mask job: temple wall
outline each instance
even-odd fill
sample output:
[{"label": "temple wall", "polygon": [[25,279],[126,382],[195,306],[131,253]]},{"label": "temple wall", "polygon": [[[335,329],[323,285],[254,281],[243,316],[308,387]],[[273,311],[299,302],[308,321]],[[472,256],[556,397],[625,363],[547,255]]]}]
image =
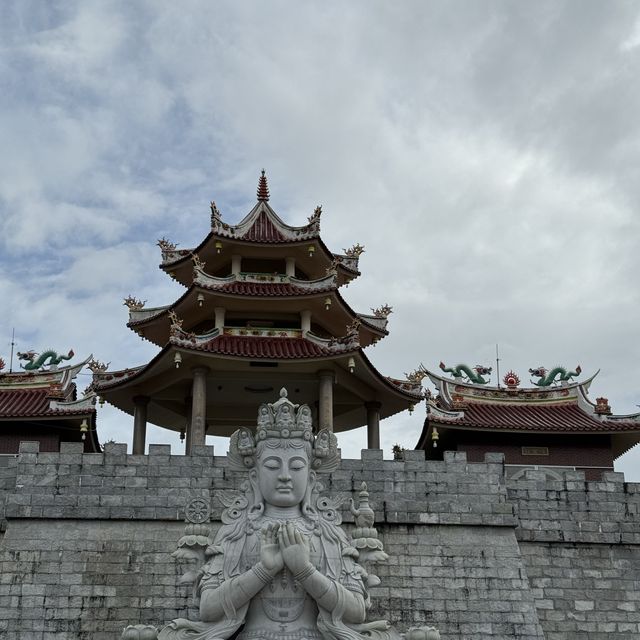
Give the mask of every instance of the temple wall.
[{"label": "temple wall", "polygon": [[[327,495],[357,491],[363,479],[368,485],[380,535],[391,558],[376,570],[383,583],[372,592],[374,617],[390,618],[402,631],[413,624],[435,624],[445,639],[578,640],[589,630],[589,638],[632,638],[640,632],[640,596],[638,546],[640,541],[639,486],[623,483],[619,474],[610,474],[604,483],[586,483],[574,472],[562,483],[545,481],[537,471],[506,487],[501,454],[488,454],[482,463],[467,463],[463,453],[447,453],[444,462],[424,461],[424,452],[406,451],[404,461],[383,461],[379,451],[363,451],[363,460],[344,460],[338,470],[324,480]],[[22,443],[20,457],[0,458],[0,595],[0,637],[10,640],[117,639],[126,624],[163,622],[187,614],[192,603],[188,588],[176,584],[184,569],[170,555],[183,531],[184,507],[189,499],[200,496],[213,501],[212,532],[217,529],[222,508],[214,490],[238,488],[240,477],[227,469],[225,457],[214,457],[212,447],[199,447],[192,457],[172,456],[168,445],[152,445],[148,456],[127,455],[125,445],[107,445],[105,454],[82,454],[80,443],[63,444],[61,453],[38,453],[36,443]],[[347,529],[353,518],[348,511],[343,514]]]},{"label": "temple wall", "polygon": [[621,473],[605,473],[602,481],[586,482],[583,472],[565,472],[561,481],[549,481],[541,471],[527,471],[523,479],[507,483],[509,495],[519,517],[516,532],[539,615],[547,640],[587,637],[591,640],[603,640],[607,638],[637,638],[640,631],[640,484],[626,483]]}]

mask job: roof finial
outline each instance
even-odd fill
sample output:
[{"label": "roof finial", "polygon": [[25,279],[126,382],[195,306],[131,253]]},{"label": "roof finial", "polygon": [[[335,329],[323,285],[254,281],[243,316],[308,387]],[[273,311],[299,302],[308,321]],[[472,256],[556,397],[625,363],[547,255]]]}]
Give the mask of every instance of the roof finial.
[{"label": "roof finial", "polygon": [[264,169],[263,168],[259,180],[257,192],[257,199],[260,201],[269,201],[269,191]]}]

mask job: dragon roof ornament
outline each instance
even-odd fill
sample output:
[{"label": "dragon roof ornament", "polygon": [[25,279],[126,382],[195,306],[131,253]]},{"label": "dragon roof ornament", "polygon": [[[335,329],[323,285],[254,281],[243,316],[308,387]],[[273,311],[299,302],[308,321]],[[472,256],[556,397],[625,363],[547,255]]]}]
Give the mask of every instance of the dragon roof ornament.
[{"label": "dragon roof ornament", "polygon": [[205,266],[206,262],[201,259],[196,253],[192,253],[191,256],[194,267],[194,270],[203,271],[204,271]]},{"label": "dragon roof ornament", "polygon": [[533,376],[539,378],[538,382],[531,380],[533,384],[539,387],[547,387],[553,384],[560,384],[569,382],[573,378],[579,375],[582,370],[579,364],[574,371],[569,371],[565,368],[561,366],[557,366],[550,370],[548,370],[541,366],[537,368],[530,368],[529,373]]},{"label": "dragon roof ornament", "polygon": [[308,227],[318,233],[320,232],[320,223],[322,211],[322,206],[318,205],[314,210],[313,214],[308,217]]},{"label": "dragon roof ornament", "polygon": [[489,381],[482,376],[490,375],[492,371],[492,367],[486,367],[482,365],[477,365],[472,368],[465,364],[460,364],[453,367],[448,367],[441,361],[438,367],[446,373],[451,373],[454,378],[459,379],[467,378],[470,383],[485,385]]},{"label": "dragon roof ornament", "polygon": [[374,315],[378,318],[386,318],[393,312],[393,308],[387,304],[385,304],[380,307],[376,308],[371,308]]},{"label": "dragon roof ornament", "polygon": [[329,347],[333,347],[337,345],[341,345],[348,348],[356,348],[360,345],[359,336],[359,330],[362,324],[359,319],[356,319],[347,326],[347,331],[344,336],[336,338],[331,338],[328,343]]},{"label": "dragon roof ornament", "polygon": [[146,299],[145,301],[138,299],[131,295],[128,295],[124,300],[123,305],[128,307],[130,311],[139,311],[143,309],[146,303]]},{"label": "dragon roof ornament", "polygon": [[162,252],[172,252],[176,250],[178,245],[170,241],[163,237],[157,241],[157,246],[159,246]]},{"label": "dragon roof ornament", "polygon": [[91,370],[93,374],[97,374],[104,373],[109,367],[110,363],[104,363],[92,357],[87,363],[87,367]]},{"label": "dragon roof ornament", "polygon": [[421,363],[418,368],[411,372],[405,374],[406,379],[410,382],[415,383],[421,383],[423,379],[427,376],[427,371]]},{"label": "dragon roof ornament", "polygon": [[36,371],[48,366],[54,371],[63,360],[71,360],[75,354],[71,348],[67,355],[57,353],[55,350],[50,349],[39,354],[33,350],[22,352],[18,352],[17,356],[19,360],[27,361],[25,365],[21,363],[21,367],[26,371]]},{"label": "dragon roof ornament", "polygon": [[211,229],[216,230],[222,223],[222,218],[220,212],[217,207],[215,202],[213,200],[210,202],[211,218]]},{"label": "dragon roof ornament", "polygon": [[348,249],[343,249],[345,255],[349,258],[359,258],[360,255],[365,252],[364,246],[358,243],[357,243]]}]

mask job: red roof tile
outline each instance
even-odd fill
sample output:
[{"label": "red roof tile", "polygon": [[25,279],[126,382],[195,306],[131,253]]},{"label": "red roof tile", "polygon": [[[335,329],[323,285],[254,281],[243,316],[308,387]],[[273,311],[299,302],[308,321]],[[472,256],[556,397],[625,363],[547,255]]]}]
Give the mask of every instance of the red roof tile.
[{"label": "red roof tile", "polygon": [[41,417],[46,416],[69,415],[75,414],[79,415],[88,413],[87,409],[81,410],[54,410],[50,409],[50,393],[49,389],[45,387],[34,389],[26,389],[4,390],[0,391],[0,418],[23,417]]},{"label": "red roof tile", "polygon": [[506,405],[477,403],[469,405],[464,411],[464,417],[457,420],[447,420],[434,416],[428,419],[430,423],[461,426],[483,429],[548,432],[558,433],[565,432],[609,432],[634,430],[640,432],[640,424],[632,421],[602,421],[587,414],[577,404],[571,403],[541,406],[529,405]]},{"label": "red roof tile", "polygon": [[260,212],[252,225],[242,237],[241,240],[250,241],[272,243],[290,242],[277,228],[264,209]]},{"label": "red roof tile", "polygon": [[329,291],[335,288],[330,284],[322,288],[309,289],[287,283],[268,283],[270,282],[259,283],[235,281],[220,286],[210,287],[216,291],[223,293],[253,296],[275,297],[307,295]]},{"label": "red roof tile", "polygon": [[212,353],[253,358],[286,359],[325,357],[331,354],[328,350],[304,338],[288,338],[250,337],[223,335],[213,339],[207,343],[196,348]]}]

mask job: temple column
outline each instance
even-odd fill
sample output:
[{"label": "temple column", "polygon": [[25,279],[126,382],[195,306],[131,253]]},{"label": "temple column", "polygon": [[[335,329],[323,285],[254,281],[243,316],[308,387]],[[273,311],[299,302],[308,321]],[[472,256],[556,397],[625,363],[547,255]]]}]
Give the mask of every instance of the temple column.
[{"label": "temple column", "polygon": [[231,263],[231,269],[233,275],[239,275],[241,271],[241,267],[242,259],[241,255],[232,255],[231,258],[232,262]]},{"label": "temple column", "polygon": [[185,409],[186,413],[185,428],[185,455],[189,455],[191,448],[191,428],[190,428],[192,417],[192,405],[193,401],[191,396],[185,398]]},{"label": "temple column", "polygon": [[147,396],[141,395],[133,396],[134,410],[134,421],[133,444],[132,451],[134,455],[141,455],[145,453],[146,435],[147,413],[148,404],[151,399]]},{"label": "temple column", "polygon": [[291,277],[295,277],[295,258],[291,257],[287,257],[286,260],[286,275]]},{"label": "temple column", "polygon": [[205,444],[206,440],[206,377],[209,370],[207,367],[194,367],[192,370],[193,375],[192,398],[192,415],[190,427],[189,454],[194,446],[200,446]]},{"label": "temple column", "polygon": [[381,403],[373,401],[371,402],[365,402],[365,405],[367,417],[367,449],[380,449],[380,440],[379,427]]},{"label": "temple column", "polygon": [[319,382],[319,406],[318,410],[319,418],[319,430],[325,429],[333,430],[333,396],[334,372],[330,370],[322,370],[318,372]]},{"label": "temple column", "polygon": [[225,308],[219,307],[214,308],[215,318],[215,328],[221,331],[223,330],[225,321]]},{"label": "temple column", "polygon": [[301,329],[304,338],[305,334],[310,331],[311,327],[311,310],[302,310],[300,316],[301,314]]}]

